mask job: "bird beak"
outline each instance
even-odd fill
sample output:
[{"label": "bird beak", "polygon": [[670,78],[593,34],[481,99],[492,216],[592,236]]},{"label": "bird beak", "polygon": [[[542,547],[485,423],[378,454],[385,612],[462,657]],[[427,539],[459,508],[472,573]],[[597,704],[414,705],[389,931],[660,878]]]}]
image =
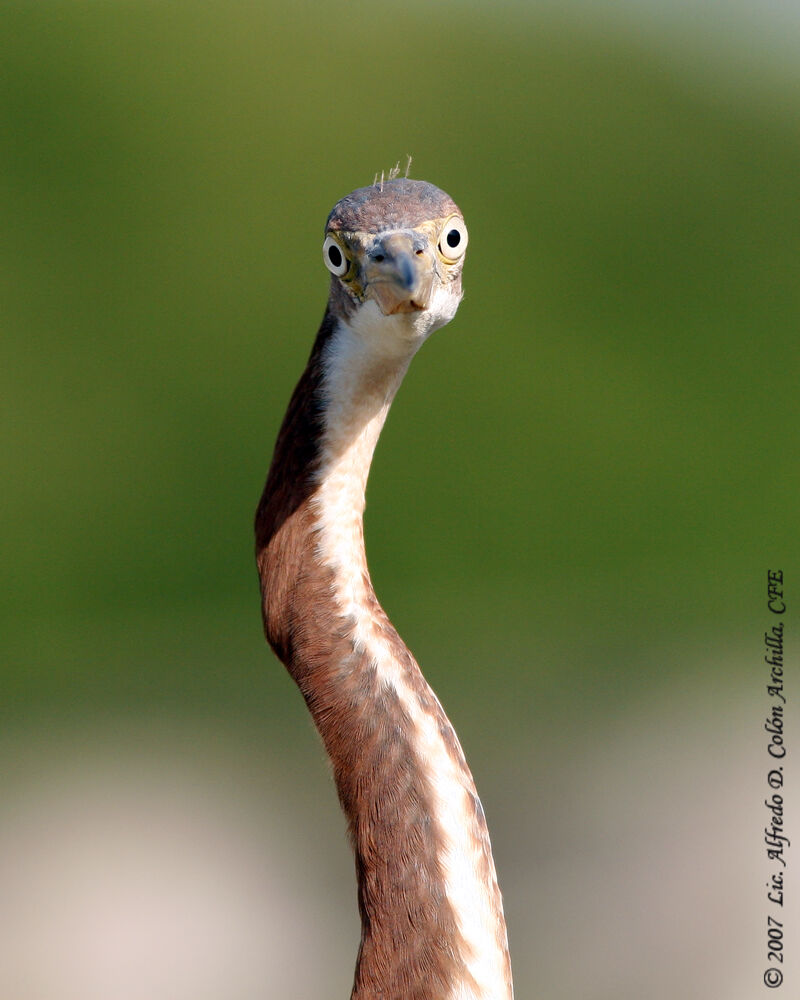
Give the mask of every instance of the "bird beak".
[{"label": "bird beak", "polygon": [[415,246],[415,234],[405,231],[396,231],[379,238],[367,253],[363,271],[366,297],[374,299],[384,315],[399,313],[409,313],[426,309],[431,298],[435,261],[430,248]]}]

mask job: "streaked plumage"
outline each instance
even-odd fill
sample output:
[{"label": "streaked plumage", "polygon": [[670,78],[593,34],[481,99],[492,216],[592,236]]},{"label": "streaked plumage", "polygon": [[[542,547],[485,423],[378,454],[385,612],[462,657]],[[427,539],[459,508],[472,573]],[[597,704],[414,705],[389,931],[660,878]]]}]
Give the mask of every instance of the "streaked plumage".
[{"label": "streaked plumage", "polygon": [[444,192],[425,182],[394,178],[344,197],[329,215],[324,242],[325,264],[332,273],[328,305],[307,366],[289,403],[256,519],[256,544],[266,637],[301,689],[328,752],[355,853],[362,935],[352,996],[356,1000],[507,1000],[513,995],[505,924],[484,815],[455,732],[416,663],[375,598],[367,567],[363,541],[364,492],[372,455],[389,408],[410,361],[427,336],[454,316],[462,294],[460,281],[468,234],[458,207]]}]

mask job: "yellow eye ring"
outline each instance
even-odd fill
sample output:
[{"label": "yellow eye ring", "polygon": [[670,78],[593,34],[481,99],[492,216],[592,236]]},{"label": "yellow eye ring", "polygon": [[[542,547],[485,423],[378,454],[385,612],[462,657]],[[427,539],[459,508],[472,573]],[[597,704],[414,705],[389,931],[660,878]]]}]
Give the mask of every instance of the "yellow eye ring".
[{"label": "yellow eye ring", "polygon": [[350,263],[341,246],[332,236],[328,235],[325,240],[323,246],[323,257],[325,265],[331,273],[338,277],[343,277],[348,271],[350,267]]},{"label": "yellow eye ring", "polygon": [[441,254],[448,261],[456,261],[464,255],[468,242],[468,235],[465,223],[459,216],[454,215],[448,218],[441,230],[438,247]]}]

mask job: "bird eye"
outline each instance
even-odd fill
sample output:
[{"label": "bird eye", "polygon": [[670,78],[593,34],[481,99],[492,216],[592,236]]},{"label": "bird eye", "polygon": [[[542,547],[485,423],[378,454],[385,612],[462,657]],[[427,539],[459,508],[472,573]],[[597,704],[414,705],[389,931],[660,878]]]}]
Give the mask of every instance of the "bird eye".
[{"label": "bird eye", "polygon": [[343,277],[349,269],[350,264],[339,243],[331,236],[327,236],[323,245],[323,256],[326,267],[337,277]]},{"label": "bird eye", "polygon": [[446,222],[442,229],[439,241],[439,250],[443,257],[450,261],[459,260],[465,252],[468,241],[467,229],[463,220],[457,216],[452,216]]}]

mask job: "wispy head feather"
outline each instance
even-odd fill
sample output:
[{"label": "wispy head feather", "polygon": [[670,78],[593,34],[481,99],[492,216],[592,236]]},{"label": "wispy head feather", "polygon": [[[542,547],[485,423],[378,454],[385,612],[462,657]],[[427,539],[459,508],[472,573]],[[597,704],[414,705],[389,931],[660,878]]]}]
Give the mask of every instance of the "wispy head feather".
[{"label": "wispy head feather", "polygon": [[[375,174],[372,187],[378,187],[383,192],[383,186],[386,180],[396,180],[401,174],[400,161],[398,161],[393,168],[389,169],[388,174],[382,170],[380,174],[380,182],[377,173]],[[411,154],[407,154],[406,164],[404,174],[404,178],[408,179],[412,160]]]}]

